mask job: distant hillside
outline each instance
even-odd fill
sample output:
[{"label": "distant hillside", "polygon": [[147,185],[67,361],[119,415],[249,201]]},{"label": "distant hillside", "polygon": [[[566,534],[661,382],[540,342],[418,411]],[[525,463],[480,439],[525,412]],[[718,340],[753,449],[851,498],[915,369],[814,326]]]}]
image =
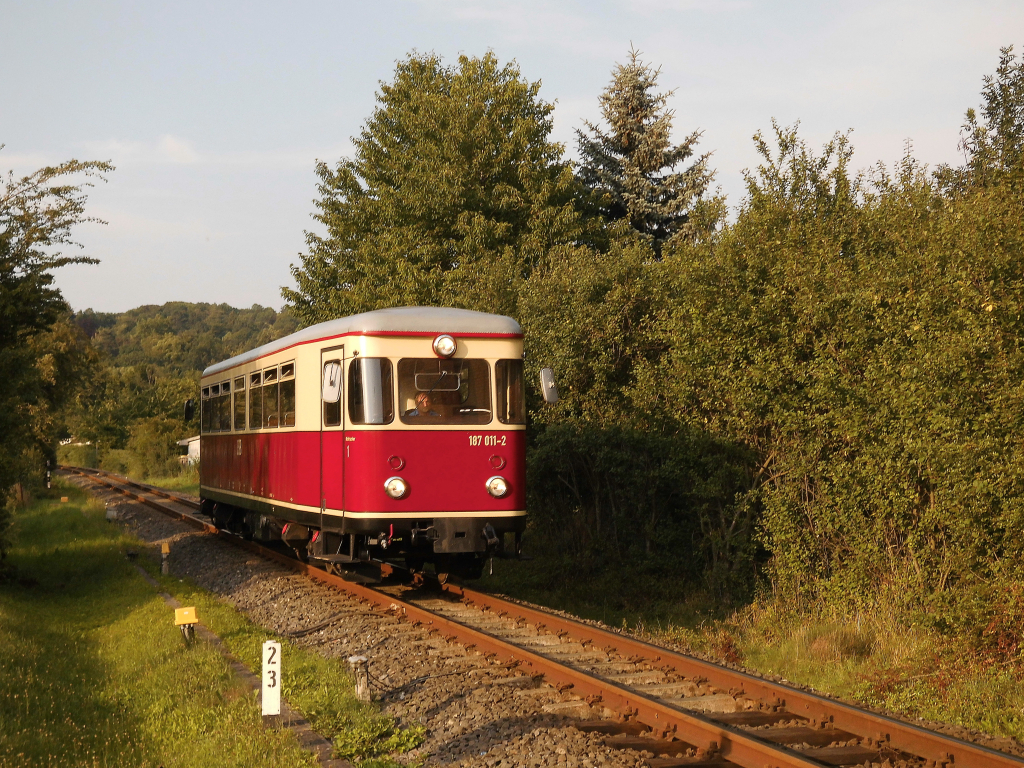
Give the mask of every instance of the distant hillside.
[{"label": "distant hillside", "polygon": [[237,309],[224,304],[170,302],[160,306],[147,305],[121,313],[97,313],[90,309],[76,314],[75,321],[114,367],[151,366],[165,373],[180,375],[202,370],[210,364],[281,337],[298,329],[297,321],[289,314],[257,305],[247,309]]},{"label": "distant hillside", "polygon": [[197,396],[200,372],[208,365],[289,334],[299,327],[291,315],[258,305],[242,310],[223,304],[200,304],[172,302],[159,306],[144,306],[121,313],[99,313],[89,310],[75,314],[74,321],[90,339],[98,353],[92,376],[64,415],[66,437],[91,445],[83,456],[70,456],[68,446],[62,453],[64,463],[97,463],[103,468],[142,477],[172,473],[178,471],[176,440],[197,433],[198,423],[183,419],[183,402]]}]

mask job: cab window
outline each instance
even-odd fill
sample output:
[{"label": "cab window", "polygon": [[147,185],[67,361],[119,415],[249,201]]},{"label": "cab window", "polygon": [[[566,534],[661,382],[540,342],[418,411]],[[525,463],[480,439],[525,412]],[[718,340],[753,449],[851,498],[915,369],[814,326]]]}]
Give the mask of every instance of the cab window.
[{"label": "cab window", "polygon": [[421,425],[435,424],[468,425],[486,424],[492,421],[489,368],[487,360],[471,359],[436,359],[401,359],[398,364],[398,381],[400,418],[403,423]]}]

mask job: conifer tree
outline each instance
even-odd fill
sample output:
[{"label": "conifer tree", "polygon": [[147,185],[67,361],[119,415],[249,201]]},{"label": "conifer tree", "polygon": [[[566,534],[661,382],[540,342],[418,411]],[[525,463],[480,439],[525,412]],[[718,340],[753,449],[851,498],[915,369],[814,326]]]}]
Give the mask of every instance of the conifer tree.
[{"label": "conifer tree", "polygon": [[674,170],[692,157],[702,131],[693,131],[680,145],[671,145],[671,131],[674,111],[665,107],[673,92],[659,93],[655,90],[660,72],[640,60],[638,51],[631,49],[628,63],[616,65],[611,82],[600,97],[602,118],[608,127],[607,132],[589,122],[585,123],[588,132],[577,131],[581,157],[580,180],[597,193],[599,211],[608,220],[627,219],[634,229],[652,238],[656,251],[673,236],[692,230],[691,216],[715,175],[708,167],[709,154],[700,155],[685,170]]}]

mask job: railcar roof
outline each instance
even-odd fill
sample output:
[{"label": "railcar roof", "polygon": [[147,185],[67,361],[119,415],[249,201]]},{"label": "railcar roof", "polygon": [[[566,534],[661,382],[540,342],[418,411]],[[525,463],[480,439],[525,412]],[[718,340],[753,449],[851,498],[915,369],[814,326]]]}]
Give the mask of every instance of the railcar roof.
[{"label": "railcar roof", "polygon": [[295,345],[346,334],[411,333],[492,334],[522,336],[520,324],[510,317],[462,309],[412,306],[372,311],[320,323],[208,367],[202,372],[205,377]]}]

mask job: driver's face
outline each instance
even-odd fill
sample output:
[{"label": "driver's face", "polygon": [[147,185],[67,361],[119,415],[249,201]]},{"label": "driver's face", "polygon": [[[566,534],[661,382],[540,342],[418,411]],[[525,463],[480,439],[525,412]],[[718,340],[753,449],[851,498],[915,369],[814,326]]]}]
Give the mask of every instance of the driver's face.
[{"label": "driver's face", "polygon": [[422,393],[417,396],[416,400],[418,408],[424,409],[428,409],[431,405],[431,399],[429,393]]}]

